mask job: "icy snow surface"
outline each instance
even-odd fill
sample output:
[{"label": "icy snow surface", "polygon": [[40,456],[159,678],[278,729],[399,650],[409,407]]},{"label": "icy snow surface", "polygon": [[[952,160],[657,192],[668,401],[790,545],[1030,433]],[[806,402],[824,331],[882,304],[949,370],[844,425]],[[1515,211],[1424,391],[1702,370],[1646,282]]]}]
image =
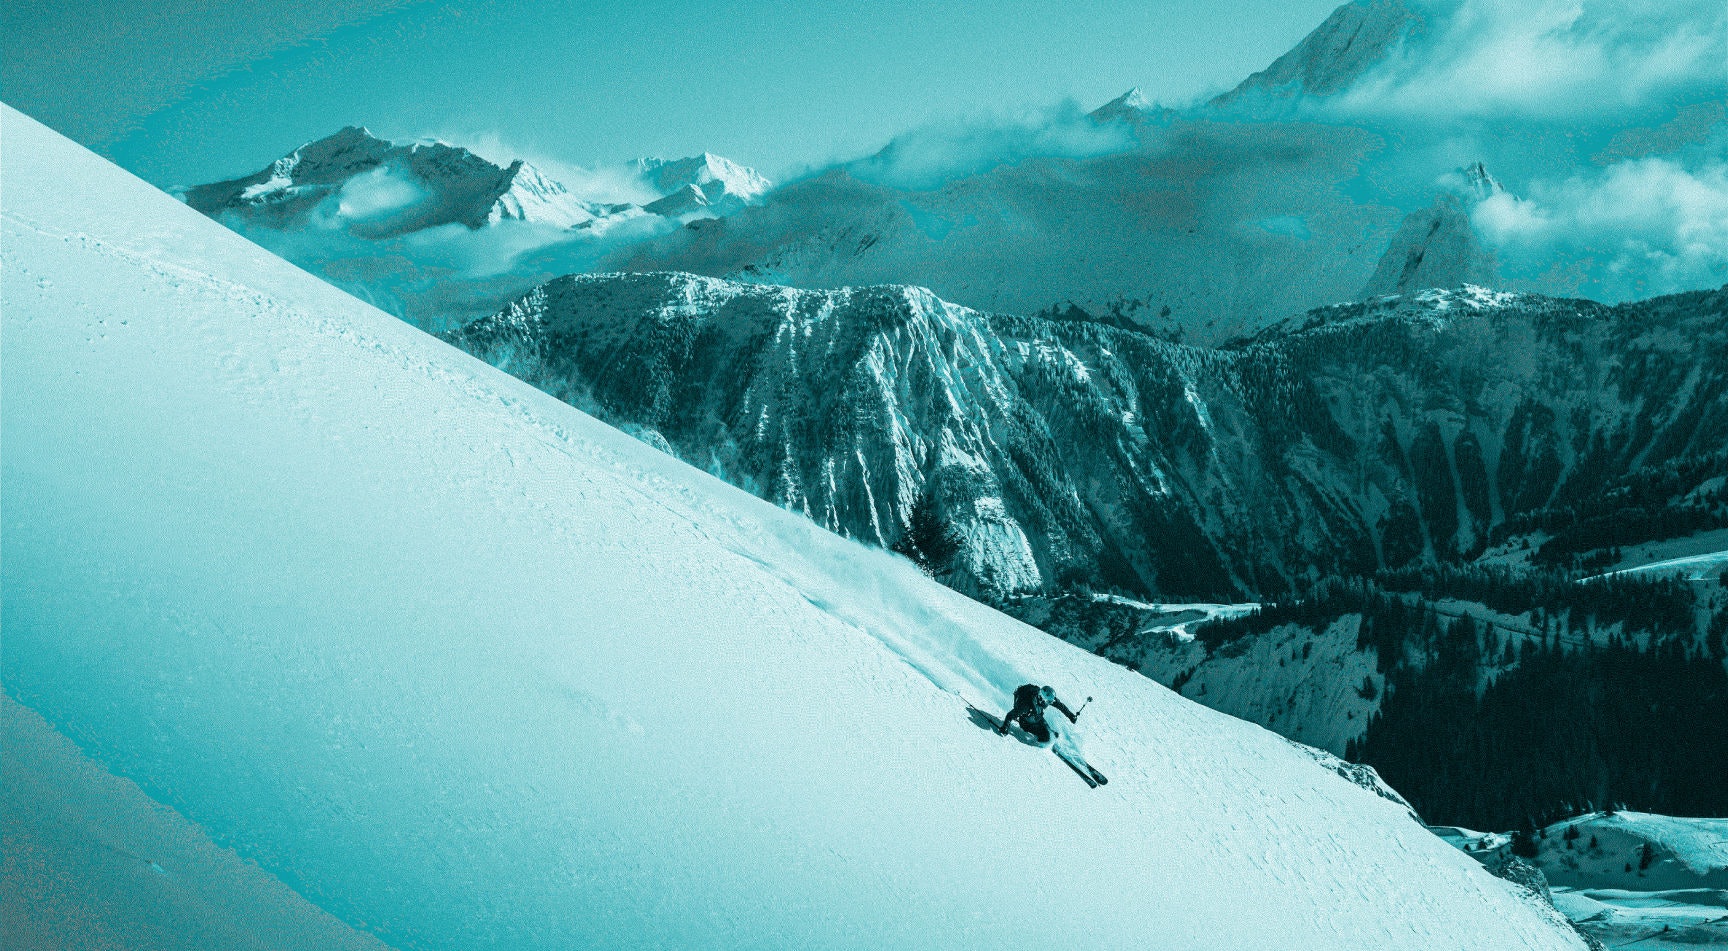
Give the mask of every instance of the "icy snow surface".
[{"label": "icy snow surface", "polygon": [[[4,111],[4,688],[96,759],[335,916],[402,948],[1580,948],[1499,882],[1383,800],[1326,771],[1278,736],[1181,699],[1153,682],[950,593],[894,557],[851,544],[704,475],[313,279],[11,110]],[[1065,699],[1094,695],[1072,737],[1112,783],[1092,791],[1048,752],[984,732],[967,719],[959,693],[997,710],[1022,679],[1052,684]]]}]

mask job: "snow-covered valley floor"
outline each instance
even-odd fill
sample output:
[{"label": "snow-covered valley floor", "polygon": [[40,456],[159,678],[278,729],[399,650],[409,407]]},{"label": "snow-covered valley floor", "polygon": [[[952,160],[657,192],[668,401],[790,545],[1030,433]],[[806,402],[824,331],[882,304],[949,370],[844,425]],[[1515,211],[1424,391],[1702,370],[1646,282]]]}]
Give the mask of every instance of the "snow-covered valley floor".
[{"label": "snow-covered valley floor", "polygon": [[[338,921],[398,948],[843,948],[1578,949],[1579,937],[1386,801],[1344,780],[1271,732],[1202,708],[1140,676],[951,593],[899,558],[853,544],[706,476],[315,280],[8,108],[3,114],[3,571],[4,690],[110,771]],[[1046,751],[989,735],[967,719],[962,697],[999,709],[1023,680],[1097,698],[1068,737],[1112,782],[1093,791]],[[8,901],[34,883],[7,876]]]},{"label": "snow-covered valley floor", "polygon": [[1536,860],[1554,886],[1555,903],[1565,914],[1612,948],[1648,948],[1661,947],[1728,948],[1728,819],[1685,818],[1624,811],[1611,814],[1596,812],[1552,824],[1539,842]]}]

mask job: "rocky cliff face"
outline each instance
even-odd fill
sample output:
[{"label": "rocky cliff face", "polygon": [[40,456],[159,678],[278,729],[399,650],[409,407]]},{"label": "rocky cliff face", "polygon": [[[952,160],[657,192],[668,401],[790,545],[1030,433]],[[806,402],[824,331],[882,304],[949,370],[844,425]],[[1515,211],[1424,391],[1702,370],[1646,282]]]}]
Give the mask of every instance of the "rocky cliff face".
[{"label": "rocky cliff face", "polygon": [[1455,190],[1438,196],[1431,206],[1407,214],[1359,297],[1414,294],[1428,288],[1448,288],[1471,284],[1489,287],[1500,285],[1498,267],[1493,252],[1486,248],[1472,225],[1471,212],[1476,202],[1505,192],[1500,183],[1489,173],[1480,161],[1449,175]]},{"label": "rocky cliff face", "polygon": [[659,273],[565,277],[450,335],[455,344],[740,486],[850,536],[924,557],[953,586],[993,601],[1083,587],[1152,596],[1272,594],[1314,577],[1471,556],[1511,517],[1586,500],[1626,472],[1719,451],[1728,435],[1728,292],[1698,293],[1615,307],[1467,288],[1320,309],[1223,350],[1183,347],[1099,323],[990,315],[945,303],[922,289],[894,286],[816,292]]}]

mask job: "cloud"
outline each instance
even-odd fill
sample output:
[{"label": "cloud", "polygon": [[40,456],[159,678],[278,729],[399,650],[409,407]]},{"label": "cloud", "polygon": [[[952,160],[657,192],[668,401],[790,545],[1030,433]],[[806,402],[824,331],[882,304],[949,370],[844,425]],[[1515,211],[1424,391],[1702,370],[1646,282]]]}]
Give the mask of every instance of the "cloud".
[{"label": "cloud", "polygon": [[545,153],[493,131],[478,131],[435,136],[431,138],[464,148],[498,165],[507,166],[514,160],[520,159],[536,167],[583,200],[605,204],[625,202],[642,205],[663,197],[636,170],[632,162],[613,165],[583,166]]},{"label": "cloud", "polygon": [[1622,162],[1600,170],[1548,182],[1533,182],[1525,199],[1499,193],[1476,204],[1471,217],[1478,231],[1510,268],[1537,274],[1557,261],[1591,265],[1578,290],[1603,299],[1627,299],[1728,283],[1728,162],[1719,157],[1690,169],[1674,158],[1650,157]]},{"label": "cloud", "polygon": [[[677,228],[677,222],[645,213],[603,229],[563,229],[537,223],[507,220],[474,230],[460,224],[448,224],[382,237],[371,237],[366,229],[338,219],[331,210],[343,200],[340,193],[326,200],[314,217],[321,227],[279,229],[227,214],[222,222],[256,243],[422,329],[437,331],[489,314],[536,285],[562,275],[592,270],[607,256],[622,247]],[[360,189],[359,199],[378,199],[378,209],[387,208],[395,187],[382,181]],[[379,211],[393,220],[403,212]]]},{"label": "cloud", "polygon": [[1719,0],[1427,0],[1418,4],[1424,22],[1380,65],[1370,70],[1333,102],[1321,107],[1349,113],[1449,117],[1519,116],[1605,123],[1624,113],[1662,107],[1678,92],[1722,87],[1728,67],[1728,5]]},{"label": "cloud", "polygon": [[368,223],[386,220],[412,208],[431,196],[412,176],[385,166],[381,166],[349,179],[337,193],[321,205],[317,217],[328,226],[339,226],[345,222]]},{"label": "cloud", "polygon": [[1132,130],[1122,123],[1099,123],[1091,119],[1075,103],[1069,102],[1051,109],[1014,118],[983,119],[960,123],[928,126],[896,138],[876,154],[845,166],[857,178],[875,184],[915,190],[931,190],[953,180],[981,173],[996,167],[1035,158],[1086,158],[1126,151],[1138,143]]}]

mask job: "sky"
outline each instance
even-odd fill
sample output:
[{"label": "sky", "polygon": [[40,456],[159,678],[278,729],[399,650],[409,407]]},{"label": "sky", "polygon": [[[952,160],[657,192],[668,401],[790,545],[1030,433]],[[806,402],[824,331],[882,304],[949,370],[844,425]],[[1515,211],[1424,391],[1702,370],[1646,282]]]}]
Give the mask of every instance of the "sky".
[{"label": "sky", "polygon": [[1294,45],[1337,5],[1329,0],[996,0],[992,3],[936,4],[914,0],[737,0],[723,5],[654,0],[496,2],[492,0],[228,0],[222,2],[8,0],[0,49],[0,98],[161,186],[189,185],[250,173],[302,143],[355,123],[392,138],[434,137],[527,156],[593,166],[648,155],[724,154],[777,178],[873,151],[907,129],[937,123],[1011,118],[1072,102],[1090,109],[1137,85],[1151,99],[1176,104],[1229,88]]}]

